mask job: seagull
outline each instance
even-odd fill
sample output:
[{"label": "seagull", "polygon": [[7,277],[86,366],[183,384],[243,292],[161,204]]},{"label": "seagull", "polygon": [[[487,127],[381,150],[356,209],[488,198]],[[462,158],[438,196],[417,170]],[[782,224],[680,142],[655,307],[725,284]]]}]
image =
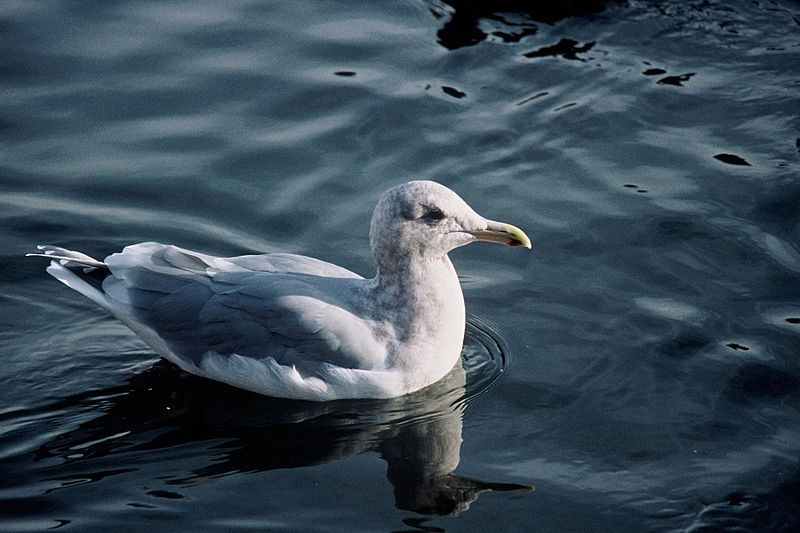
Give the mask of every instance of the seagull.
[{"label": "seagull", "polygon": [[462,289],[447,252],[476,240],[531,248],[530,238],[516,226],[482,218],[453,191],[437,182],[416,180],[385,191],[372,214],[369,237],[378,272],[369,280],[347,269],[314,258],[287,253],[218,257],[154,242],[136,243],[100,261],[82,253],[55,246],[38,246],[38,253],[27,254],[52,259],[46,271],[64,284],[89,298],[123,323],[156,352],[187,372],[268,396],[315,401],[366,398],[393,398],[411,393],[442,379],[459,360],[464,338],[466,319]]}]

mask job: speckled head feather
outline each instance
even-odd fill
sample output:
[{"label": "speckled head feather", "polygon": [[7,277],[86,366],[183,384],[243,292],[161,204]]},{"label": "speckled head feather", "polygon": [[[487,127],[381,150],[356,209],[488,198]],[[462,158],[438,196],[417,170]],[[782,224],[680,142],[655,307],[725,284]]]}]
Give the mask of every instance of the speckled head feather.
[{"label": "speckled head feather", "polygon": [[370,241],[379,269],[393,268],[405,260],[420,258],[432,259],[440,257],[455,248],[476,240],[474,232],[487,229],[487,222],[471,208],[452,190],[436,182],[419,180],[396,186],[385,193],[374,210],[370,230]]}]

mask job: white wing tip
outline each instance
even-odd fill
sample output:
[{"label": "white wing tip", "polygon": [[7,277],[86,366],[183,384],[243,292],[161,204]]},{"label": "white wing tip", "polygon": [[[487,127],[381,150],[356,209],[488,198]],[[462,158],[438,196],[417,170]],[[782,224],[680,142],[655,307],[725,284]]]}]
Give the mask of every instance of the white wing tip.
[{"label": "white wing tip", "polygon": [[53,260],[58,260],[63,266],[85,266],[89,267],[102,268],[107,266],[106,264],[80,252],[65,249],[60,247],[47,245],[37,245],[36,248],[40,251],[36,253],[28,253],[24,255],[27,257],[44,257]]}]

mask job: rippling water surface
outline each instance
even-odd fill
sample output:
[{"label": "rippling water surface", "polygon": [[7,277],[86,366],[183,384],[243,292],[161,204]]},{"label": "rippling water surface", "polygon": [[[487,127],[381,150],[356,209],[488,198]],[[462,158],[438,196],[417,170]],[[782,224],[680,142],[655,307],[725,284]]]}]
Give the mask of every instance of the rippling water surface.
[{"label": "rippling water surface", "polygon": [[[51,2],[22,0],[0,3],[0,255],[0,530],[138,531],[142,530],[427,531],[794,531],[800,520],[800,6],[791,1],[588,1],[543,3],[434,1],[383,2]],[[367,230],[372,208],[383,189],[413,178],[435,179],[458,191],[479,213],[523,227],[535,240],[532,254],[480,243],[453,252],[471,317],[462,364],[441,383],[416,395],[385,402],[298,403],[259,397],[184,374],[159,359],[120,324],[46,275],[40,262],[21,257],[37,243],[58,244],[102,257],[133,241],[158,240],[221,255],[289,250],[319,257],[371,276]]]}]

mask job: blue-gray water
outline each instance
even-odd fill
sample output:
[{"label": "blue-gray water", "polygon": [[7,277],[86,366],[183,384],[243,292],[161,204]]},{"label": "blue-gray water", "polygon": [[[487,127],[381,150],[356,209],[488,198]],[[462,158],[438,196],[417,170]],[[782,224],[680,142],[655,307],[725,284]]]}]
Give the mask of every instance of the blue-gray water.
[{"label": "blue-gray water", "polygon": [[[497,3],[499,13],[476,2],[99,2],[18,0],[0,3],[0,437],[0,531],[168,531],[791,531],[800,521],[800,4],[788,1],[657,1]],[[102,257],[134,241],[157,240],[222,255],[286,250],[311,255],[372,275],[367,229],[372,208],[383,189],[415,177],[435,179],[453,188],[482,214],[521,226],[534,238],[534,252],[479,243],[453,252],[471,318],[462,370],[423,394],[388,402],[295,403],[256,396],[180,373],[87,300],[45,275],[41,261],[21,257],[39,243],[58,244]]]}]

